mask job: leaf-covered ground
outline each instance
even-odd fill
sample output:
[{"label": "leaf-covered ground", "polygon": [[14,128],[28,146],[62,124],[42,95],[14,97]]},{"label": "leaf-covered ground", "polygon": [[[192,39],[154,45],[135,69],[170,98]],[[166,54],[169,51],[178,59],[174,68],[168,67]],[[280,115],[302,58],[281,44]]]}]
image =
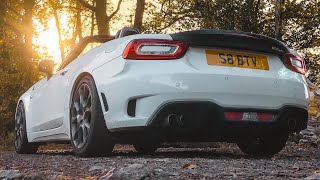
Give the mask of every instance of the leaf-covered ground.
[{"label": "leaf-covered ground", "polygon": [[[296,144],[289,142],[283,151],[271,158],[258,158],[250,157],[242,153],[235,145],[220,143],[210,148],[161,148],[153,155],[142,155],[135,152],[131,146],[119,146],[115,148],[113,155],[109,157],[87,158],[81,158],[74,156],[67,146],[62,150],[40,150],[39,154],[31,155],[18,155],[13,152],[0,152],[0,176],[6,173],[18,177],[58,178],[65,179],[93,178],[112,179],[234,179],[296,179],[309,178],[320,179],[320,149],[306,144]],[[19,170],[17,171],[3,171],[5,170]]]}]

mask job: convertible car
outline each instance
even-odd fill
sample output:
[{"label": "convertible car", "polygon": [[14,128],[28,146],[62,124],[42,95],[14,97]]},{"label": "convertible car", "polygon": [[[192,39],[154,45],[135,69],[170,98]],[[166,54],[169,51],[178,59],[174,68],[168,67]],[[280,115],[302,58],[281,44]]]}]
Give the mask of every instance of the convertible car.
[{"label": "convertible car", "polygon": [[251,33],[217,30],[198,30],[166,34],[140,34],[136,29],[122,28],[115,37],[103,35],[86,37],[71,51],[64,62],[55,71],[53,61],[45,60],[39,63],[39,68],[46,76],[23,94],[18,101],[15,124],[15,145],[17,153],[35,153],[39,145],[50,142],[71,143],[75,154],[81,156],[100,156],[110,153],[116,143],[132,144],[139,153],[153,153],[163,142],[235,142],[243,152],[250,155],[272,155],[278,153],[285,145],[290,133],[298,132],[306,128],[308,119],[307,109],[309,98],[309,92],[304,75],[306,71],[305,62],[298,54],[279,41],[268,37]]}]

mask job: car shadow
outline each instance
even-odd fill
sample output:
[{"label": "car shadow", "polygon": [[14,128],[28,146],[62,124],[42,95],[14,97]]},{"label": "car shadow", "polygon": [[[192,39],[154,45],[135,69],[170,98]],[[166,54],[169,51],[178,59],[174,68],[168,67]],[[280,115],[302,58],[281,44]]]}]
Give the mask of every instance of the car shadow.
[{"label": "car shadow", "polygon": [[[115,148],[111,154],[101,158],[120,158],[118,157],[127,158],[142,158],[151,159],[180,158],[197,158],[220,159],[274,159],[279,159],[283,160],[298,159],[303,158],[301,159],[311,158],[310,156],[316,157],[315,154],[320,154],[320,150],[311,149],[305,150],[307,149],[301,150],[301,148],[295,147],[288,147],[284,150],[274,156],[250,156],[243,153],[234,145],[229,145],[231,146],[226,146],[210,148],[171,148],[173,147],[165,148],[160,148],[155,152],[151,154],[143,154],[135,151],[132,146],[124,146],[124,148]],[[66,149],[58,149],[50,150],[44,148],[38,151],[37,155],[45,155],[54,156],[58,155],[63,156],[76,156],[70,147]],[[95,158],[94,156],[90,158]],[[306,153],[307,150],[309,153]]]},{"label": "car shadow", "polygon": [[238,159],[242,158],[247,157],[245,154],[228,152],[224,152],[211,150],[206,151],[200,150],[183,150],[175,149],[168,151],[161,149],[163,150],[150,154],[144,154],[137,152],[116,152],[112,154],[112,156],[116,156],[131,157],[140,158],[140,157],[153,159],[154,158],[160,158],[158,159],[167,158],[227,158]]},{"label": "car shadow", "polygon": [[[236,152],[224,151],[210,148],[204,149],[206,150],[201,149],[175,148],[160,148],[159,150],[151,154],[144,154],[137,152],[133,150],[127,151],[113,151],[110,155],[99,157],[102,158],[120,158],[118,157],[127,158],[134,158],[157,159],[177,158],[181,159],[197,158],[220,159],[239,159],[243,158],[248,159],[269,159],[272,157],[263,157],[249,156],[240,152]],[[41,150],[35,155],[61,156],[76,156],[72,150]],[[90,158],[98,158],[96,157],[87,157]]]}]

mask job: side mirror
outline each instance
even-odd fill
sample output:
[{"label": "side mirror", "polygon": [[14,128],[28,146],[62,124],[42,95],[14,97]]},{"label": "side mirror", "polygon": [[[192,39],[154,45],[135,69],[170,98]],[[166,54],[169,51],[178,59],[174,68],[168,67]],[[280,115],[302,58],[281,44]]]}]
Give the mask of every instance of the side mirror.
[{"label": "side mirror", "polygon": [[45,74],[49,77],[51,77],[53,75],[54,67],[54,61],[50,60],[44,60],[39,63],[39,68],[40,72],[46,73]]}]

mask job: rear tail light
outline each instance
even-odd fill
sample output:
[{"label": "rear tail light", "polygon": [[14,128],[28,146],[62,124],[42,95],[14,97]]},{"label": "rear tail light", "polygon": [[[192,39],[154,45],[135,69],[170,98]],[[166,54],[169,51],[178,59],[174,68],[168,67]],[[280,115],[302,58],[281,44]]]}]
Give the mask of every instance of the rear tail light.
[{"label": "rear tail light", "polygon": [[144,60],[163,60],[178,59],[184,56],[188,48],[188,44],[180,42],[170,40],[152,39],[137,39],[139,40],[134,40],[129,43],[125,50],[123,54],[123,58],[125,59]]},{"label": "rear tail light", "polygon": [[268,121],[272,121],[274,119],[274,115],[270,113],[251,112],[250,112],[225,112],[225,118],[229,121],[264,121],[262,122]]},{"label": "rear tail light", "polygon": [[244,113],[242,112],[226,112],[224,113],[227,120],[238,121],[242,120],[243,116]]},{"label": "rear tail light", "polygon": [[304,59],[298,56],[288,53],[284,55],[284,59],[286,64],[288,68],[296,72],[304,75],[306,72],[306,68]]},{"label": "rear tail light", "polygon": [[272,114],[264,113],[258,113],[258,119],[261,121],[269,121],[273,119],[273,115]]}]

